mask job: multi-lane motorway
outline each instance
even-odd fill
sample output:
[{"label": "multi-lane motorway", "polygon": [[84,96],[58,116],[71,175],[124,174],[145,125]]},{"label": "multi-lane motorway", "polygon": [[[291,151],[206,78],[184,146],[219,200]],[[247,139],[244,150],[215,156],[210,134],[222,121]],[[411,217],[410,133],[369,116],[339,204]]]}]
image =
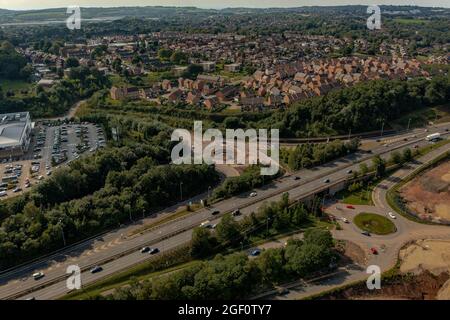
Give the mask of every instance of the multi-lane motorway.
[{"label": "multi-lane motorway", "polygon": [[[264,201],[277,201],[283,192],[289,192],[291,199],[299,199],[317,190],[326,189],[328,185],[349,178],[348,170],[358,170],[360,162],[365,162],[369,163],[374,155],[378,154],[388,158],[392,150],[405,148],[417,145],[422,146],[428,144],[423,138],[431,132],[440,132],[445,136],[447,125],[430,128],[430,132],[426,132],[422,129],[388,138],[392,140],[387,147],[384,143],[378,143],[371,153],[359,152],[338,160],[310,170],[303,170],[296,173],[301,179],[295,181],[292,176],[285,176],[260,189],[256,190],[257,196],[252,198],[245,194],[216,203],[212,209],[203,209],[184,217],[168,222],[136,236],[129,236],[132,231],[140,227],[141,223],[128,226],[105,234],[100,237],[82,242],[59,253],[36,262],[21,266],[0,275],[0,299],[20,299],[30,297],[38,299],[52,299],[67,293],[66,282],[66,270],[69,265],[78,265],[82,270],[82,280],[85,285],[138,263],[150,259],[148,255],[139,253],[139,249],[147,244],[158,248],[163,252],[188,242],[191,238],[192,229],[204,221],[209,220],[213,223],[218,223],[220,215],[213,218],[210,210],[218,210],[223,213],[238,209],[245,215],[257,210]],[[95,265],[102,265],[104,271],[94,274],[89,273],[89,268]],[[37,271],[45,272],[45,277],[36,281],[30,276]],[[330,183],[324,183],[325,178],[330,179]],[[171,212],[175,208],[169,208],[166,212]],[[406,136],[409,141],[403,141]],[[145,219],[142,223],[149,223]]]}]

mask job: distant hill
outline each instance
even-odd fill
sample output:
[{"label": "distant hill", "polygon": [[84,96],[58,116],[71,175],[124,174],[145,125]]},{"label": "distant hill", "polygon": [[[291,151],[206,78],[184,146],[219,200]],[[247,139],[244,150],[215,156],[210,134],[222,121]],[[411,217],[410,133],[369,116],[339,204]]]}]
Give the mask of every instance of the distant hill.
[{"label": "distant hill", "polygon": [[[184,15],[199,16],[208,16],[216,14],[243,14],[275,12],[285,12],[334,14],[338,13],[343,14],[351,14],[366,15],[367,6],[357,5],[349,6],[330,6],[326,7],[316,6],[288,8],[228,8],[219,10],[211,9],[201,9],[194,7],[175,7],[153,6],[137,7],[81,8],[82,18],[87,19],[118,17],[157,18],[167,18]],[[16,11],[0,9],[0,23],[14,23],[56,21],[63,20],[67,18],[66,8],[54,8],[52,9]],[[411,15],[418,14],[424,15],[431,14],[435,15],[438,11],[442,14],[446,15],[450,15],[450,9],[439,8],[432,8],[412,6],[381,6],[382,11],[393,13],[397,15],[407,14]]]}]

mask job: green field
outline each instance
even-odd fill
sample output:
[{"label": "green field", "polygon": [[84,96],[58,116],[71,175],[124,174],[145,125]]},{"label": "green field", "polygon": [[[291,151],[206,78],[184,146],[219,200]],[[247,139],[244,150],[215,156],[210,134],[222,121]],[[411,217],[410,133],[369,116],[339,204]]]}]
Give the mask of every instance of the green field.
[{"label": "green field", "polygon": [[14,80],[0,79],[0,88],[1,86],[3,92],[9,91],[10,90],[16,92],[17,92],[23,89],[28,89],[33,85],[30,83],[26,82],[22,80]]},{"label": "green field", "polygon": [[359,205],[373,205],[372,199],[371,197],[374,186],[372,185],[368,187],[370,188],[363,188],[357,191],[351,192],[347,190],[344,190],[340,192],[336,195],[337,199],[346,204]]},{"label": "green field", "polygon": [[387,218],[377,214],[369,213],[361,213],[355,216],[353,220],[356,226],[363,230],[374,234],[381,235],[385,235],[390,234],[395,232],[396,230],[394,223]]}]

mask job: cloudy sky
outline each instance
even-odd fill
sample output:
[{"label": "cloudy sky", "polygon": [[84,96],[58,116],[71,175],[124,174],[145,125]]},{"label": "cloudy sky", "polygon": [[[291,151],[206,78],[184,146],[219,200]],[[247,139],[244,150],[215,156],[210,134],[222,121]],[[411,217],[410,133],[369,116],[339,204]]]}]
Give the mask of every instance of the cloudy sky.
[{"label": "cloudy sky", "polygon": [[450,7],[450,0],[126,0],[128,1],[120,0],[0,0],[0,8],[9,9],[31,9],[65,7],[72,5],[85,6],[109,7],[116,6],[138,6],[147,5],[151,6],[155,5],[174,6],[194,6],[202,8],[246,7],[291,7],[313,5],[335,5],[358,4],[376,4],[380,5],[385,4],[413,5],[426,6],[431,6]]}]

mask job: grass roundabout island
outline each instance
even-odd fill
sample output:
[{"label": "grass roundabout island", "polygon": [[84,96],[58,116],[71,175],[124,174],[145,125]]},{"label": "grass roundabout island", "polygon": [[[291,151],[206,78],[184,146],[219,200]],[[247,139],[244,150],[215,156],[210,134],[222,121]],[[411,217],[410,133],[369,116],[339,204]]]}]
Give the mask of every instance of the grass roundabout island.
[{"label": "grass roundabout island", "polygon": [[356,226],[365,231],[378,235],[385,235],[393,233],[396,231],[396,226],[392,221],[387,218],[377,214],[369,213],[361,213],[356,215],[353,220]]}]

